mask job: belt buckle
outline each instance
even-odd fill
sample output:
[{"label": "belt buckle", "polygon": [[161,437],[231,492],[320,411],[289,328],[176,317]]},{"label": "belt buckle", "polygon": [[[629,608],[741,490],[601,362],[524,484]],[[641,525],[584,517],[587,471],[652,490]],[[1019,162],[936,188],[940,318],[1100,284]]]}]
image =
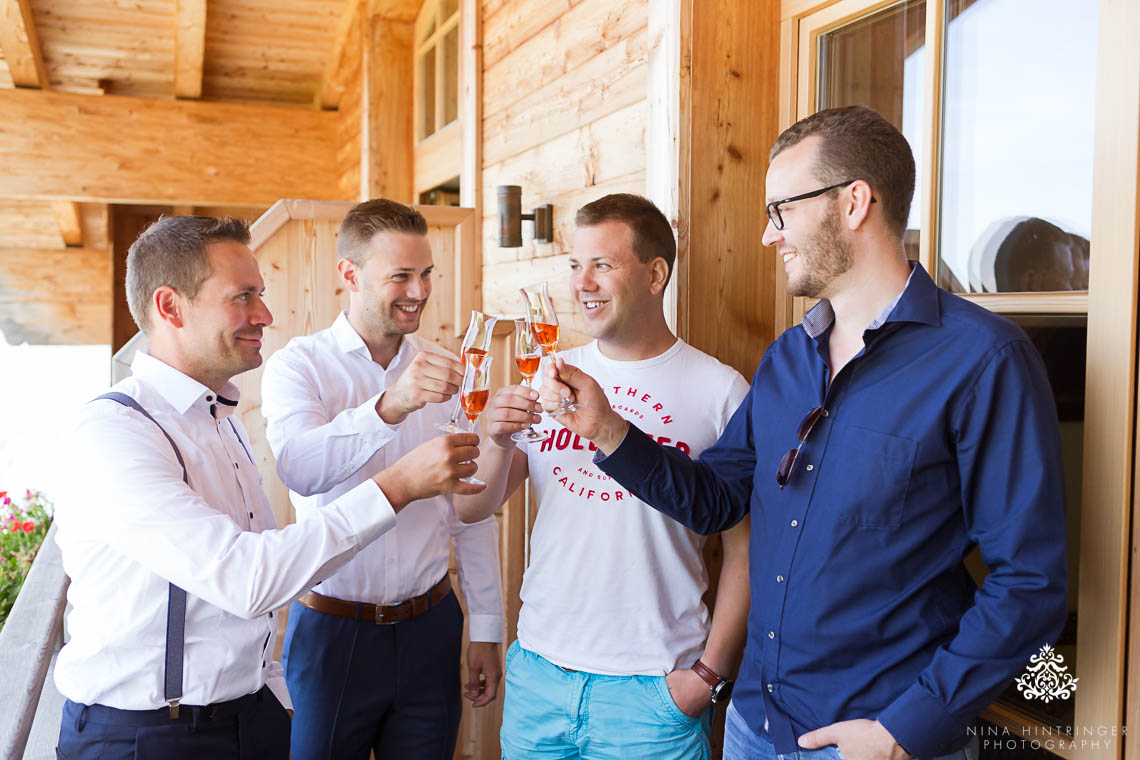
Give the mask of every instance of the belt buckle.
[{"label": "belt buckle", "polygon": [[385,608],[381,605],[376,605],[375,610],[375,623],[378,625],[384,625],[391,624],[395,621],[389,621],[385,619]]}]

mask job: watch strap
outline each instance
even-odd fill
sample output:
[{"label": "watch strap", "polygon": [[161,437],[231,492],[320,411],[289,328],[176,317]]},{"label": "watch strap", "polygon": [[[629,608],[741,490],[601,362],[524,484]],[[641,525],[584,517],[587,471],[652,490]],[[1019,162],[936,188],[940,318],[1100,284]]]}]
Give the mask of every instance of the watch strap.
[{"label": "watch strap", "polygon": [[727,681],[706,665],[698,658],[694,663],[691,668],[709,687],[711,691],[715,691],[721,684]]}]

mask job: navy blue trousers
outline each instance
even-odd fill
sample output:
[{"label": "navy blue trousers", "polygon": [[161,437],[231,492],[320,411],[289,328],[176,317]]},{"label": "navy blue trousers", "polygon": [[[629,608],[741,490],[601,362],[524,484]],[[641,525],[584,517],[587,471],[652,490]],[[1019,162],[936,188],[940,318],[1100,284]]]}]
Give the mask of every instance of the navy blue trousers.
[{"label": "navy blue trousers", "polygon": [[67,700],[63,709],[60,735],[56,755],[62,760],[200,760],[205,757],[227,760],[289,760],[290,722],[288,713],[268,688],[264,687],[258,693],[242,699],[240,709],[212,711],[208,708],[181,707],[179,721],[171,720],[167,708],[149,711],[122,711],[98,705],[88,706]]},{"label": "navy blue trousers", "polygon": [[373,750],[377,760],[450,760],[454,754],[461,712],[460,668],[463,616],[455,593],[451,593],[421,616],[395,624],[381,625],[316,612],[296,603],[291,606],[282,659],[293,704],[292,751],[293,760],[367,760]]}]

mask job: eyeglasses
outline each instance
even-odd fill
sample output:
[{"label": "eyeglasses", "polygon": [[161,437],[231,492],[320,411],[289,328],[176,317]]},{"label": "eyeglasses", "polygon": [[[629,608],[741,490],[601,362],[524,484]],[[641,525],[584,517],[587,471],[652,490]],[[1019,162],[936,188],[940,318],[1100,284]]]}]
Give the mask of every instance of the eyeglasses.
[{"label": "eyeglasses", "polygon": [[826,413],[822,406],[817,406],[808,412],[797,429],[798,445],[787,452],[781,459],[776,476],[777,483],[782,489],[787,485],[799,453],[806,440],[818,422]]},{"label": "eyeglasses", "polygon": [[[780,211],[780,206],[792,202],[810,199],[822,195],[827,192],[852,184],[857,180],[853,179],[806,193],[766,204],[766,213],[776,230],[784,230],[784,223]],[[871,202],[875,203],[875,198],[872,197]]]}]

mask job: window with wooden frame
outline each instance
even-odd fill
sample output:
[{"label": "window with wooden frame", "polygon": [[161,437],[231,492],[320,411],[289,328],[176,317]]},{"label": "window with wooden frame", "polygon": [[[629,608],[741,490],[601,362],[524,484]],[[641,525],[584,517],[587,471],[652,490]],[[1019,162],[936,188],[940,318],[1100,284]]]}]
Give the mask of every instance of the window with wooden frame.
[{"label": "window with wooden frame", "polygon": [[[781,0],[781,121],[784,126],[824,108],[863,103],[876,109],[897,126],[910,141],[918,167],[917,188],[904,242],[908,256],[921,262],[941,286],[1021,324],[1041,352],[1050,375],[1062,428],[1069,514],[1067,526],[1070,555],[1070,621],[1057,644],[1071,673],[1080,678],[1077,692],[1070,700],[1028,700],[1012,686],[982,717],[1016,738],[1039,739],[1043,748],[1065,757],[1119,757],[1122,746],[1058,741],[1057,727],[1123,727],[1127,643],[1139,637],[1127,629],[1129,532],[1133,507],[1136,370],[1137,224],[1140,67],[1123,68],[1137,58],[1134,33],[1140,29],[1138,6],[1101,0]],[[797,322],[811,303],[795,298],[790,316]],[[979,578],[986,572],[976,556],[967,563]]]},{"label": "window with wooden frame", "polygon": [[415,49],[415,133],[414,192],[417,202],[438,205],[458,205],[459,176],[462,165],[460,114],[460,52],[461,16],[459,0],[424,0],[414,27]]}]

